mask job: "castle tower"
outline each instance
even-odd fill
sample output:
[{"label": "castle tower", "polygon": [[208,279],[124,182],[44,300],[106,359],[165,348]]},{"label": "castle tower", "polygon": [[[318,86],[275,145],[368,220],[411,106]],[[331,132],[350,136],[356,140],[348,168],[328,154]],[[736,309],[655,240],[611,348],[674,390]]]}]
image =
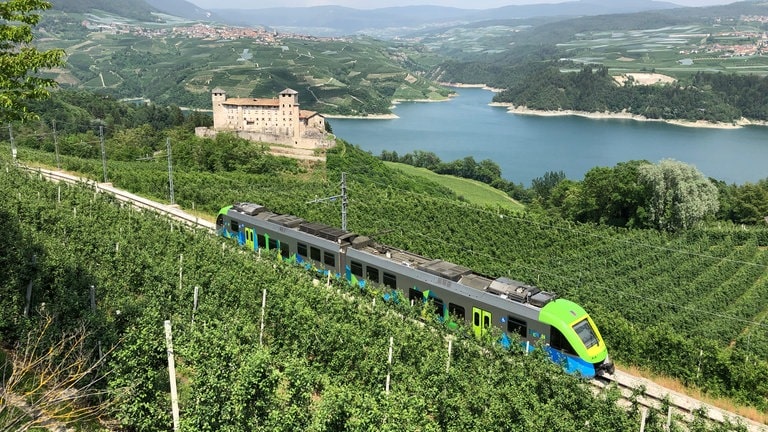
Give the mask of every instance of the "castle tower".
[{"label": "castle tower", "polygon": [[222,89],[217,87],[212,90],[212,104],[213,116],[214,130],[221,128],[227,123],[226,111],[222,104],[227,100],[226,92]]},{"label": "castle tower", "polygon": [[300,137],[299,114],[299,109],[298,92],[288,88],[279,93],[279,110],[282,118],[286,122],[282,125],[286,134],[294,137],[294,144],[297,144]]}]

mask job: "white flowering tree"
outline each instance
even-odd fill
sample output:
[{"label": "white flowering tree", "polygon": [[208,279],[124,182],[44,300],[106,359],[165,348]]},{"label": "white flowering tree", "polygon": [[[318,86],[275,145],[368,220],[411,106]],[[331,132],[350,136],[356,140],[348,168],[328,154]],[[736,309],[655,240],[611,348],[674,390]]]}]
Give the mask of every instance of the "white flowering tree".
[{"label": "white flowering tree", "polygon": [[674,231],[688,228],[709,215],[713,215],[719,208],[718,191],[714,184],[699,171],[696,167],[682,162],[669,159],[665,159],[656,164],[643,165],[639,167],[640,182],[646,186],[649,193],[646,210],[651,224],[659,230]]}]

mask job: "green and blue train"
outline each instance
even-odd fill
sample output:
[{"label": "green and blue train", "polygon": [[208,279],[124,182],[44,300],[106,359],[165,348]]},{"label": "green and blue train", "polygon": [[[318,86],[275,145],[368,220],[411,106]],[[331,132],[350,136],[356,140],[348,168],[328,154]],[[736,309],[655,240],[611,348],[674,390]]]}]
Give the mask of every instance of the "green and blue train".
[{"label": "green and blue train", "polygon": [[563,365],[568,372],[590,378],[615,371],[597,326],[580,305],[533,286],[506,278],[490,278],[476,273],[466,267],[437,259],[432,259],[378,243],[367,237],[322,224],[308,222],[296,216],[273,213],[257,203],[240,203],[220,209],[216,222],[216,230],[219,235],[237,240],[239,244],[249,249],[274,250],[281,256],[324,273],[344,276],[351,283],[363,287],[370,283],[382,287],[386,299],[405,298],[414,303],[428,302],[442,320],[464,320],[477,337],[481,337],[494,326],[502,330],[501,343],[508,347],[517,340],[530,350],[541,343],[552,360]]}]

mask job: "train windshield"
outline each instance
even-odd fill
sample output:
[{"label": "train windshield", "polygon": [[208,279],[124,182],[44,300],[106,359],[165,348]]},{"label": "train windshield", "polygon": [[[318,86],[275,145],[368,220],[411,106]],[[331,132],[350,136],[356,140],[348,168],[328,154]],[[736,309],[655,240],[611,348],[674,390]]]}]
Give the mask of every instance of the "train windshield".
[{"label": "train windshield", "polygon": [[574,330],[587,348],[591,347],[598,344],[598,339],[589,322],[586,318],[585,318],[573,326]]}]

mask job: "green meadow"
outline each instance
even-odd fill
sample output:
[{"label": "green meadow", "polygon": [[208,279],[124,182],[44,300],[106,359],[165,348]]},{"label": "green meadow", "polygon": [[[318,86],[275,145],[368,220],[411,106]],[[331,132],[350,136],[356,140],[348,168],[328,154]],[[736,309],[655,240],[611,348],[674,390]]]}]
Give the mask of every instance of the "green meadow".
[{"label": "green meadow", "polygon": [[425,168],[415,167],[410,165],[392,162],[385,162],[389,167],[397,169],[405,173],[409,176],[421,177],[446,187],[451,190],[462,199],[472,204],[484,206],[499,207],[514,211],[520,211],[524,210],[524,205],[511,198],[505,193],[488,185],[478,181],[456,177],[454,176],[437,174]]}]

